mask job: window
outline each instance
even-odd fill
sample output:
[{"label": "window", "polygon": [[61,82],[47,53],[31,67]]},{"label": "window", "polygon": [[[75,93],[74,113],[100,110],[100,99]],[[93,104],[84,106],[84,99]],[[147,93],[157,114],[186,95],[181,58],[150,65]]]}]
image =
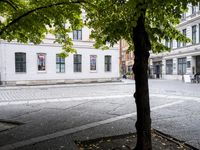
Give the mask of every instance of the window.
[{"label": "window", "polygon": [[64,73],[65,71],[65,58],[60,57],[58,53],[56,56],[56,72],[59,73]]},{"label": "window", "polygon": [[195,25],[193,26],[192,27],[192,44],[196,44],[196,25]]},{"label": "window", "polygon": [[45,71],[46,69],[46,54],[44,53],[38,53],[37,55],[37,59],[38,71]]},{"label": "window", "polygon": [[97,56],[95,55],[90,55],[90,70],[92,71],[96,71],[97,70],[96,65]]},{"label": "window", "polygon": [[129,66],[128,67],[128,72],[132,73],[132,70],[133,66],[131,65]]},{"label": "window", "polygon": [[186,58],[179,58],[178,61],[178,74],[181,75],[187,74],[186,73]]},{"label": "window", "polygon": [[200,12],[200,2],[198,2],[198,9]]},{"label": "window", "polygon": [[168,47],[168,40],[165,40],[165,46]]},{"label": "window", "polygon": [[200,72],[200,56],[196,56],[196,73],[199,72]]},{"label": "window", "polygon": [[107,55],[105,57],[105,70],[106,72],[110,72],[111,70],[111,56]]},{"label": "window", "polygon": [[74,30],[73,33],[73,40],[82,40],[82,29],[78,30]]},{"label": "window", "polygon": [[[185,37],[186,37],[186,29],[183,29],[182,32]],[[186,46],[186,44],[187,43],[183,42],[183,46]]]},{"label": "window", "polygon": [[15,53],[15,72],[26,72],[26,53]]},{"label": "window", "polygon": [[173,74],[173,60],[171,58],[170,60],[166,60],[166,74]]},{"label": "window", "polygon": [[186,17],[186,13],[182,13],[181,15],[181,19],[184,20]]},{"label": "window", "polygon": [[187,61],[187,68],[190,68],[191,66],[191,62],[189,61]]},{"label": "window", "polygon": [[192,4],[192,14],[195,14],[196,12],[196,6],[193,6]]},{"label": "window", "polygon": [[173,40],[171,40],[170,43],[170,49],[173,49]]},{"label": "window", "polygon": [[199,44],[200,42],[200,23],[199,25]]},{"label": "window", "polygon": [[74,54],[74,72],[81,72],[82,70],[82,56],[79,54]]},{"label": "window", "polygon": [[180,46],[180,42],[178,40],[177,42],[177,48],[181,47]]}]

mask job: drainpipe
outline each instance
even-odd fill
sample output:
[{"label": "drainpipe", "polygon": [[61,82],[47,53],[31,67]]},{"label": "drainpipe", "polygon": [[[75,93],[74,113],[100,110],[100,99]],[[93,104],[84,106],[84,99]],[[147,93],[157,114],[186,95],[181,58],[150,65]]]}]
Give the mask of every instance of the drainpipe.
[{"label": "drainpipe", "polygon": [[[7,78],[6,72],[7,74],[6,69],[6,64],[7,66],[6,57],[6,52],[5,45],[5,41],[1,40],[0,41],[0,46],[1,58],[0,62],[1,60],[0,64],[1,62],[1,79],[0,80],[3,86],[7,85],[6,84],[6,76]],[[2,43],[4,43],[4,46],[2,46]]]},{"label": "drainpipe", "polygon": [[[3,66],[2,62],[0,62],[1,66],[0,64],[0,86],[2,84],[2,80],[1,82],[2,79],[1,80],[2,75],[2,68],[3,68],[2,64]],[[1,39],[0,41],[0,61],[3,59],[2,54],[1,43]]]},{"label": "drainpipe", "polygon": [[122,64],[122,39],[120,39],[119,44],[119,67],[120,75],[121,77]]}]

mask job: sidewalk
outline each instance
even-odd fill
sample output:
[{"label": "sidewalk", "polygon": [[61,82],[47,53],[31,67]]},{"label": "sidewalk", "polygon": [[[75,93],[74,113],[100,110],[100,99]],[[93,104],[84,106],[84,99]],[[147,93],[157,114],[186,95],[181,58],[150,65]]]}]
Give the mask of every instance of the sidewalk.
[{"label": "sidewalk", "polygon": [[[4,90],[0,91],[1,100],[6,101],[6,104],[0,106],[0,119],[4,119],[12,122],[18,121],[19,125],[6,131],[0,132],[0,150],[7,150],[11,149],[20,150],[64,150],[62,149],[70,150],[77,149],[73,141],[86,141],[103,137],[107,137],[135,133],[136,110],[132,94],[134,89],[134,80],[122,80],[122,82],[118,83],[90,84],[78,87],[77,84],[71,87],[69,86],[65,88],[59,85],[55,88],[51,88],[51,86],[43,86],[46,88],[38,88],[33,89],[15,90]],[[156,129],[166,134],[167,133],[176,138],[200,149],[200,120],[199,112],[200,104],[199,89],[197,84],[186,84],[179,82],[160,80],[150,80],[150,96],[152,120],[152,128]]]},{"label": "sidewalk", "polygon": [[[19,108],[20,111],[17,117],[15,111],[10,117],[13,121],[16,120],[26,123],[19,127],[0,133],[0,150],[12,150],[10,149],[18,150],[77,150],[77,148],[73,141],[86,141],[90,140],[127,134],[136,132],[135,130],[136,112],[129,111],[123,112],[121,106],[127,110],[134,107],[124,99],[120,99],[117,101],[112,99],[110,100],[100,100],[93,103],[89,101],[84,102],[86,107],[83,110],[83,102],[79,102],[67,107],[66,104],[70,105],[70,103],[49,104],[48,108],[45,103],[39,107],[37,111],[36,107],[38,105],[27,105],[25,112],[18,106],[12,108]],[[184,124],[192,123],[194,120],[199,118],[195,117],[188,122],[188,117],[192,118],[190,114],[186,115],[189,111],[189,109],[193,109],[192,115],[196,114],[198,116],[199,105],[193,102],[183,103],[183,101],[174,101],[166,99],[165,101],[160,101],[163,103],[158,105],[154,102],[152,105],[152,116],[153,118],[152,127],[160,131],[164,131],[166,133],[176,133],[183,132],[180,136],[191,132],[184,129],[187,127],[177,123],[176,126],[171,126],[176,122],[182,123],[175,119],[173,120],[175,114],[176,106],[180,106],[180,108],[184,105],[195,104],[197,108],[193,108],[189,107],[185,113],[179,110],[178,110],[177,118],[185,118]],[[193,129],[193,134],[194,132],[198,138],[199,123],[190,125],[193,125],[189,129],[193,128],[197,130],[196,133]],[[104,104],[105,102],[110,103],[108,106],[102,105],[102,108],[100,112],[100,103]],[[160,116],[166,115],[167,110],[170,115],[163,118]],[[183,136],[179,140],[187,139],[187,137]],[[119,101],[119,105],[115,104]],[[8,106],[4,108],[7,110]],[[128,100],[132,102],[132,99]],[[178,129],[175,127],[178,126]]]},{"label": "sidewalk", "polygon": [[[18,86],[20,85],[16,86],[6,86],[0,85],[0,90],[11,90],[26,89],[30,89],[45,88],[53,88],[68,87],[86,86],[93,86],[106,84],[110,85],[115,84],[113,85],[122,84],[126,82],[122,80],[118,80],[120,81],[115,81],[103,82],[87,83],[72,83],[60,84],[56,84],[40,85],[26,85],[20,86],[22,85]],[[132,83],[132,81],[129,82]]]},{"label": "sidewalk", "polygon": [[[121,120],[116,122],[89,129],[84,130],[84,129],[79,132],[74,133],[74,134],[59,136],[54,138],[50,138],[46,140],[44,139],[40,139],[42,140],[34,143],[33,144],[33,139],[28,143],[30,141],[27,141],[23,143],[21,143],[21,145],[26,144],[27,144],[27,145],[20,147],[20,143],[18,143],[9,147],[2,148],[1,150],[100,150],[98,149],[105,150],[131,150],[135,147],[136,141],[136,137],[135,130],[132,130],[131,124],[130,123],[128,127],[125,127],[129,129],[122,128],[119,130],[115,130],[113,133],[113,129],[120,127],[115,125],[118,124],[127,125],[128,124],[124,124],[125,120]],[[152,145],[154,150],[198,150],[196,148],[186,144],[185,143],[156,131],[152,133]],[[107,130],[105,132],[105,129],[109,129]]]}]

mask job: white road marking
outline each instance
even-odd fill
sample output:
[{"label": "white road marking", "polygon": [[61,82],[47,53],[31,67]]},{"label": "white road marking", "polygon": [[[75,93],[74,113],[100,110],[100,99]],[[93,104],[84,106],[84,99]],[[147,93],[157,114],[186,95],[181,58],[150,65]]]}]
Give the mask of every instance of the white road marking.
[{"label": "white road marking", "polygon": [[[0,148],[2,150],[10,150],[25,146],[30,145],[41,142],[52,139],[60,137],[66,135],[74,133],[91,128],[110,123],[123,119],[129,118],[136,115],[136,112],[128,114],[127,114],[115,117],[100,121],[87,124],[77,127],[64,130],[60,131],[50,134],[33,138],[27,140],[21,141],[11,144],[5,145],[1,147]],[[162,105],[153,107],[152,108],[151,110],[156,110],[162,108],[168,107],[174,105],[179,104],[185,102],[180,100],[181,101],[178,101]]]},{"label": "white road marking", "polygon": [[61,102],[76,101],[94,100],[109,99],[121,98],[128,97],[133,97],[130,95],[112,95],[110,96],[101,96],[85,97],[76,97],[66,98],[50,99],[33,100],[23,101],[12,101],[4,102],[0,102],[0,106],[11,105],[29,104],[42,103]]},{"label": "white road marking", "polygon": [[[76,101],[94,100],[111,99],[115,99],[129,97],[133,97],[133,96],[128,94],[126,95],[118,95],[104,96],[82,97],[63,98],[51,99],[32,100],[16,101],[8,101],[0,102],[0,106],[11,105],[17,105],[30,104],[47,103],[61,102]],[[179,96],[173,95],[156,94],[150,94],[150,97],[157,97],[162,98],[175,99],[188,100],[192,100],[198,102],[200,102],[200,98],[198,97]]]},{"label": "white road marking", "polygon": [[[131,95],[116,95],[112,96],[113,95],[109,96],[103,96],[87,97],[83,97],[67,98],[50,99],[35,100],[21,101],[12,101],[4,102],[0,102],[0,106],[11,105],[29,104],[42,103],[61,102],[76,101],[93,100],[110,99],[117,98],[134,97]],[[150,97],[156,97],[172,99],[177,99],[188,100],[192,100],[198,102],[200,102],[200,98],[196,97],[179,96],[172,96],[161,94],[151,94]]]},{"label": "white road marking", "polygon": [[175,99],[189,100],[197,101],[195,102],[200,102],[200,98],[198,97],[183,96],[175,95],[171,95],[157,94],[152,94],[149,96],[162,98]]},{"label": "white road marking", "polygon": [[0,85],[0,90],[15,90],[30,89],[46,88],[57,88],[64,87],[62,88],[69,87],[82,87],[97,86],[113,85],[121,85],[132,84],[136,83],[133,81],[125,82],[121,81],[117,81],[115,82],[105,82],[89,83],[79,83],[81,84],[77,83],[67,84],[63,84],[47,85],[39,85],[33,86],[35,85],[31,86],[32,85],[28,86],[5,86],[1,87]]},{"label": "white road marking", "polygon": [[185,102],[183,100],[179,100],[179,101],[169,103],[161,105],[162,106],[156,106],[150,109],[152,110],[156,110],[162,108],[168,107],[174,105],[179,104]]}]

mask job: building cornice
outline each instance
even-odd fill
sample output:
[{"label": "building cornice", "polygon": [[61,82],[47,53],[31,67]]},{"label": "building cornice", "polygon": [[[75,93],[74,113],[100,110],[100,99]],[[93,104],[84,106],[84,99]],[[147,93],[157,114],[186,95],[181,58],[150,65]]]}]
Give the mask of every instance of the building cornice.
[{"label": "building cornice", "polygon": [[158,57],[162,57],[160,58],[166,57],[164,58],[171,57],[172,58],[177,56],[181,56],[186,55],[184,56],[190,55],[194,56],[195,55],[200,55],[200,47],[199,49],[195,48],[195,49],[184,51],[177,51],[177,50],[172,52],[171,50],[171,52],[161,53],[156,55],[156,54],[150,56],[151,59],[154,59]]},{"label": "building cornice", "polygon": [[[21,43],[15,41],[9,42],[2,40],[0,40],[1,45],[2,44],[15,45],[33,46],[37,46],[40,47],[38,46],[49,47],[55,47],[62,48],[62,45],[55,43],[42,43],[38,45],[36,45],[32,43],[25,44]],[[93,46],[94,42],[82,41],[76,41],[72,44],[74,44],[73,47],[73,48],[78,49],[96,49]],[[116,46],[114,47],[109,47],[109,50],[118,50],[118,47]],[[101,50],[100,48],[99,50]]]},{"label": "building cornice", "polygon": [[[200,19],[200,14],[199,16],[200,12],[199,10],[196,14],[193,14],[187,17],[187,18],[175,27],[180,28],[186,26],[186,25],[194,22],[195,21],[196,21]],[[190,19],[189,20],[189,18],[190,18]]]}]

